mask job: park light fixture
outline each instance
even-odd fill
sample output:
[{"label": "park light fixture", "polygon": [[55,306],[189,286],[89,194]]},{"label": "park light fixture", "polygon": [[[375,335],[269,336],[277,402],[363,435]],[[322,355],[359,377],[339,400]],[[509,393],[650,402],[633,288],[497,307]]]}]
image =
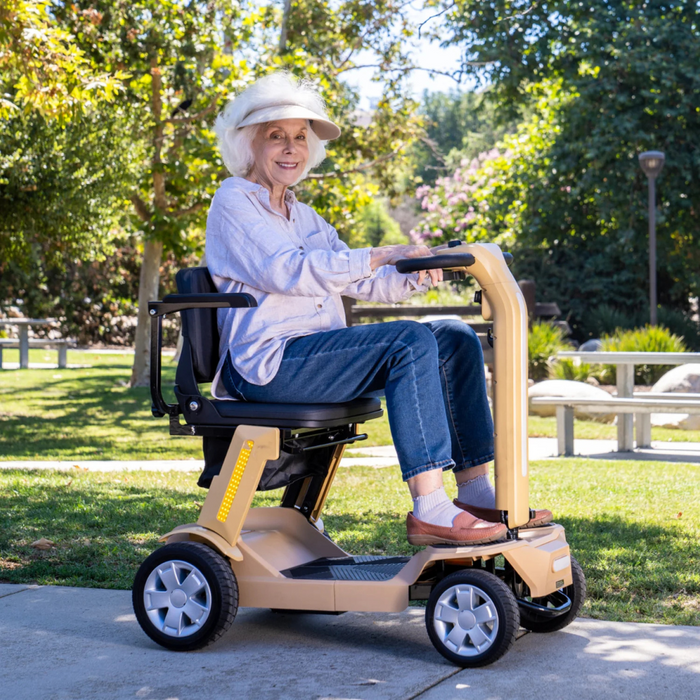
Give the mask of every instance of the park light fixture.
[{"label": "park light fixture", "polygon": [[657,324],[657,297],[656,254],[656,207],[655,182],[663,168],[665,160],[665,153],[658,151],[647,151],[639,155],[640,166],[648,178],[649,236],[649,256],[650,322],[653,327]]}]

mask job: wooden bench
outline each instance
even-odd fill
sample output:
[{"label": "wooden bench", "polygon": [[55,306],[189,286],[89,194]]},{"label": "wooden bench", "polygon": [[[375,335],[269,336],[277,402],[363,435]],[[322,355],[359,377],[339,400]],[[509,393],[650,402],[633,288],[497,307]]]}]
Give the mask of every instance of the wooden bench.
[{"label": "wooden bench", "polygon": [[558,454],[566,456],[574,456],[574,408],[579,407],[585,408],[588,413],[603,413],[632,414],[636,415],[635,427],[637,447],[651,447],[651,430],[650,413],[680,413],[689,414],[700,413],[700,394],[686,393],[682,394],[678,393],[670,394],[645,392],[636,394],[632,397],[612,396],[608,399],[573,398],[559,397],[531,397],[530,404],[536,406],[555,406],[557,427]]},{"label": "wooden bench", "polygon": [[[28,339],[29,347],[56,348],[58,352],[58,368],[67,368],[67,348],[76,346],[75,341],[67,339]],[[3,369],[3,348],[14,349],[20,349],[20,339],[3,339],[0,339],[0,369]]]}]

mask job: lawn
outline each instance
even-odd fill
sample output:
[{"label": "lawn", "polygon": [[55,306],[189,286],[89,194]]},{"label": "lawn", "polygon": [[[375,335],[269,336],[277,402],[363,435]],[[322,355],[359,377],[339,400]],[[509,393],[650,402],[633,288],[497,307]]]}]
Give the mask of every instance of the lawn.
[{"label": "lawn", "polygon": [[[604,619],[700,625],[700,467],[696,465],[574,459],[538,461],[532,464],[531,505],[550,507],[567,530],[567,536],[588,577],[590,595],[583,614]],[[181,523],[195,520],[205,493],[195,486],[196,473],[150,472],[94,473],[75,468],[67,472],[0,470],[0,581],[129,589],[137,566],[157,545],[158,535]],[[148,389],[127,389],[132,355],[69,352],[69,363],[90,365],[83,369],[0,371],[0,460],[133,460],[201,458],[201,440],[169,437],[166,420],[151,417]],[[354,468],[341,469],[324,516],[328,531],[348,552],[399,554],[415,551],[406,543],[404,520],[411,503],[397,469]],[[362,426],[371,437],[364,445],[390,444],[387,416]],[[615,426],[577,420],[577,437],[615,437]],[[555,419],[532,418],[530,435],[555,436]],[[654,429],[654,440],[700,440],[699,433]],[[32,349],[31,362],[54,362],[56,353]],[[46,552],[32,548],[30,543],[44,536],[56,544]],[[174,366],[165,357],[164,386],[173,386]],[[258,505],[277,503],[279,493],[258,494]],[[4,359],[17,361],[9,351]]]},{"label": "lawn", "polygon": [[[69,363],[90,365],[82,369],[0,370],[0,460],[128,460],[201,458],[201,440],[188,438],[171,438],[166,419],[154,419],[150,412],[150,396],[148,388],[127,388],[133,355],[68,352]],[[365,424],[362,429],[370,438],[357,446],[383,445],[392,443],[386,413],[382,418]],[[616,438],[616,427],[589,421],[576,421],[575,433],[578,438]],[[665,441],[700,441],[700,432],[652,428],[652,439]],[[556,419],[531,417],[530,435],[556,437]],[[30,350],[30,362],[55,362],[56,351]],[[173,385],[175,368],[172,362],[165,356],[163,376],[165,390]],[[18,361],[18,350],[4,351],[5,361]]]},{"label": "lawn", "polygon": [[[700,625],[700,468],[692,465],[574,459],[541,461],[532,464],[531,505],[550,507],[566,529],[568,541],[588,576],[589,596],[583,615],[609,620]],[[157,546],[158,535],[179,524],[196,520],[205,492],[195,486],[196,474],[165,472],[96,473],[75,469],[67,472],[0,470],[0,581],[129,589],[139,563]],[[406,542],[404,519],[412,504],[396,468],[378,469],[355,467],[341,469],[323,515],[328,533],[349,553],[382,554],[407,554],[416,550]],[[273,505],[278,501],[278,491],[257,495],[256,505]],[[32,548],[30,543],[43,537],[56,543],[46,552]]]}]

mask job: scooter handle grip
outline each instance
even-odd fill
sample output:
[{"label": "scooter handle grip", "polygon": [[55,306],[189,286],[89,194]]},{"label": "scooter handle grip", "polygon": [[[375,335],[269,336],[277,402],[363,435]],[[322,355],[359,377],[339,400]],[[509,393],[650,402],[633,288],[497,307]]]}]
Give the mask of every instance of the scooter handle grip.
[{"label": "scooter handle grip", "polygon": [[476,262],[473,255],[469,253],[456,254],[442,254],[423,257],[407,258],[396,261],[396,270],[401,273],[419,272],[424,270],[464,268],[472,265]]}]

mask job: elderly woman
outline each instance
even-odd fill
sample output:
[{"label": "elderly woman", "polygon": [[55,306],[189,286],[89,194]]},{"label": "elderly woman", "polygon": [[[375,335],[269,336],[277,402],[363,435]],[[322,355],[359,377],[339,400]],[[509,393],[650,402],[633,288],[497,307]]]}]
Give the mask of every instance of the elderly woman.
[{"label": "elderly woman", "polygon": [[[346,402],[361,396],[385,394],[391,430],[403,477],[413,498],[413,512],[407,515],[408,541],[414,544],[473,544],[498,540],[507,533],[494,506],[494,491],[488,476],[488,462],[493,459],[493,425],[486,394],[480,341],[466,323],[454,321],[423,323],[404,321],[347,327],[340,296],[389,303],[401,301],[439,282],[441,270],[403,275],[394,268],[397,259],[430,255],[426,246],[398,245],[349,250],[334,229],[312,209],[297,200],[291,188],[325,158],[324,142],[337,138],[341,130],[327,117],[323,100],[311,85],[279,72],[259,79],[234,99],[217,119],[216,130],[224,162],[233,177],[224,181],[212,201],[207,223],[206,262],[220,292],[247,292],[255,297],[259,306],[252,312],[219,310],[220,360],[213,386],[214,397],[254,402],[321,403]],[[450,501],[443,487],[442,471],[453,469],[458,486],[458,500]],[[534,525],[547,521],[548,512],[538,512]]]}]

